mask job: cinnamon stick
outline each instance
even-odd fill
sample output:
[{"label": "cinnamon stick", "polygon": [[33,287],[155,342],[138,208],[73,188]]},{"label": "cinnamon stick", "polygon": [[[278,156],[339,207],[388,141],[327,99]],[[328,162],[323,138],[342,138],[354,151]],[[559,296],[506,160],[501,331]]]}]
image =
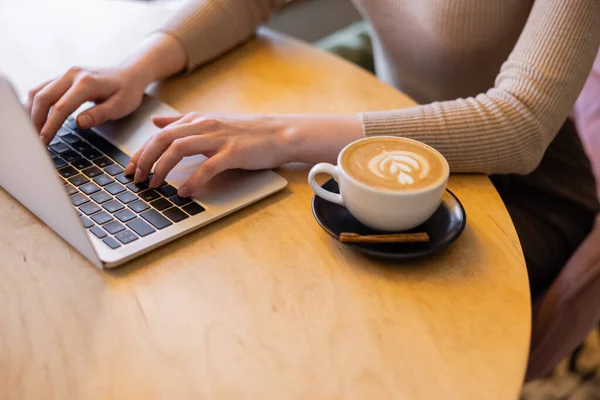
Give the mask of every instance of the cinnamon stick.
[{"label": "cinnamon stick", "polygon": [[429,241],[429,235],[425,232],[420,232],[418,233],[383,234],[377,235],[361,235],[354,233],[341,233],[339,238],[341,242],[346,243],[421,243]]}]

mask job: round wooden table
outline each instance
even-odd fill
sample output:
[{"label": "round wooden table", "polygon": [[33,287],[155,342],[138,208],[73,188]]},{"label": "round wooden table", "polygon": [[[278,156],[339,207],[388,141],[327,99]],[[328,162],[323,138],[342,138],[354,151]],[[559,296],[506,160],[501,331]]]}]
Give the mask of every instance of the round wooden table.
[{"label": "round wooden table", "polygon": [[[449,187],[461,199],[468,216],[467,228],[457,243],[435,257],[410,263],[393,263],[366,258],[344,247],[321,230],[311,215],[311,191],[307,183],[308,165],[290,165],[278,171],[290,181],[288,189],[113,271],[99,271],[1,189],[0,193],[0,394],[8,399],[185,399],[189,398],[316,399],[516,399],[524,376],[530,336],[530,300],[524,259],[514,227],[499,197],[486,176],[458,175],[451,178]],[[154,94],[181,111],[274,112],[328,112],[345,113],[413,106],[412,100],[356,67],[302,43],[262,30],[256,39],[193,74],[171,80],[152,89]],[[113,63],[174,10],[167,4],[142,4],[116,1],[0,0],[0,65],[24,95],[27,88],[74,65],[100,66]]]}]

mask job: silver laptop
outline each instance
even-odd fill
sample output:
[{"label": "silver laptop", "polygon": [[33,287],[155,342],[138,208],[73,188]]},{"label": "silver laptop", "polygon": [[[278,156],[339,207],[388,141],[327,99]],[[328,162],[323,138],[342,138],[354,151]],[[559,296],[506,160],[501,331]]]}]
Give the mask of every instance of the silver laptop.
[{"label": "silver laptop", "polygon": [[165,183],[160,189],[151,189],[145,183],[137,184],[122,173],[133,153],[152,135],[159,130],[151,122],[150,115],[173,115],[175,111],[159,101],[146,96],[140,109],[127,118],[107,123],[91,130],[79,130],[75,122],[76,114],[70,117],[48,148],[44,147],[17,96],[8,81],[0,76],[0,186],[20,202],[87,258],[96,266],[110,268],[118,266],[157,247],[283,189],[288,184],[285,179],[271,171],[252,172],[235,170],[220,174],[202,189],[202,194],[196,199],[177,197],[176,190],[197,168],[206,159],[202,156],[188,157],[169,174]]}]

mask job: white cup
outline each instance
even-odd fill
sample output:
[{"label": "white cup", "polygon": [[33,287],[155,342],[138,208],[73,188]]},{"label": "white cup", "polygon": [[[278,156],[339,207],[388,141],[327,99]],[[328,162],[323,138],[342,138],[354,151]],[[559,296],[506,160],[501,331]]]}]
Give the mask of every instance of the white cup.
[{"label": "white cup", "polygon": [[[341,162],[344,152],[354,143],[351,143],[340,152],[336,166],[326,163],[317,164],[309,172],[309,183],[316,195],[328,201],[346,207],[353,216],[363,224],[375,230],[394,232],[408,230],[416,227],[423,223],[432,216],[442,202],[448,179],[449,173],[448,165],[444,157],[434,149],[428,146],[433,152],[438,154],[445,164],[445,174],[441,182],[433,186],[414,190],[401,190],[379,189],[358,181],[349,175],[344,169]],[[330,174],[338,182],[340,194],[330,192],[322,188],[315,180],[316,174]],[[361,139],[360,141],[377,140],[377,137]],[[412,141],[411,139],[401,138],[396,139],[406,141]]]}]

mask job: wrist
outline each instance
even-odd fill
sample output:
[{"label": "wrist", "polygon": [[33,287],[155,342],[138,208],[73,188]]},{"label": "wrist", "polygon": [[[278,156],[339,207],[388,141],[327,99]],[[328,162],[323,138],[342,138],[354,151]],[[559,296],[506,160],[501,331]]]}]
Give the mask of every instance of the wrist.
[{"label": "wrist", "polygon": [[310,163],[327,162],[336,163],[339,152],[348,144],[365,137],[362,121],[359,115],[298,115],[286,117],[284,124],[287,128],[283,130],[283,152],[286,162],[299,162]]},{"label": "wrist", "polygon": [[178,40],[166,33],[159,32],[148,37],[119,67],[125,71],[129,76],[133,80],[144,87],[155,81],[162,80],[183,70],[185,67],[187,60],[184,50]]}]

